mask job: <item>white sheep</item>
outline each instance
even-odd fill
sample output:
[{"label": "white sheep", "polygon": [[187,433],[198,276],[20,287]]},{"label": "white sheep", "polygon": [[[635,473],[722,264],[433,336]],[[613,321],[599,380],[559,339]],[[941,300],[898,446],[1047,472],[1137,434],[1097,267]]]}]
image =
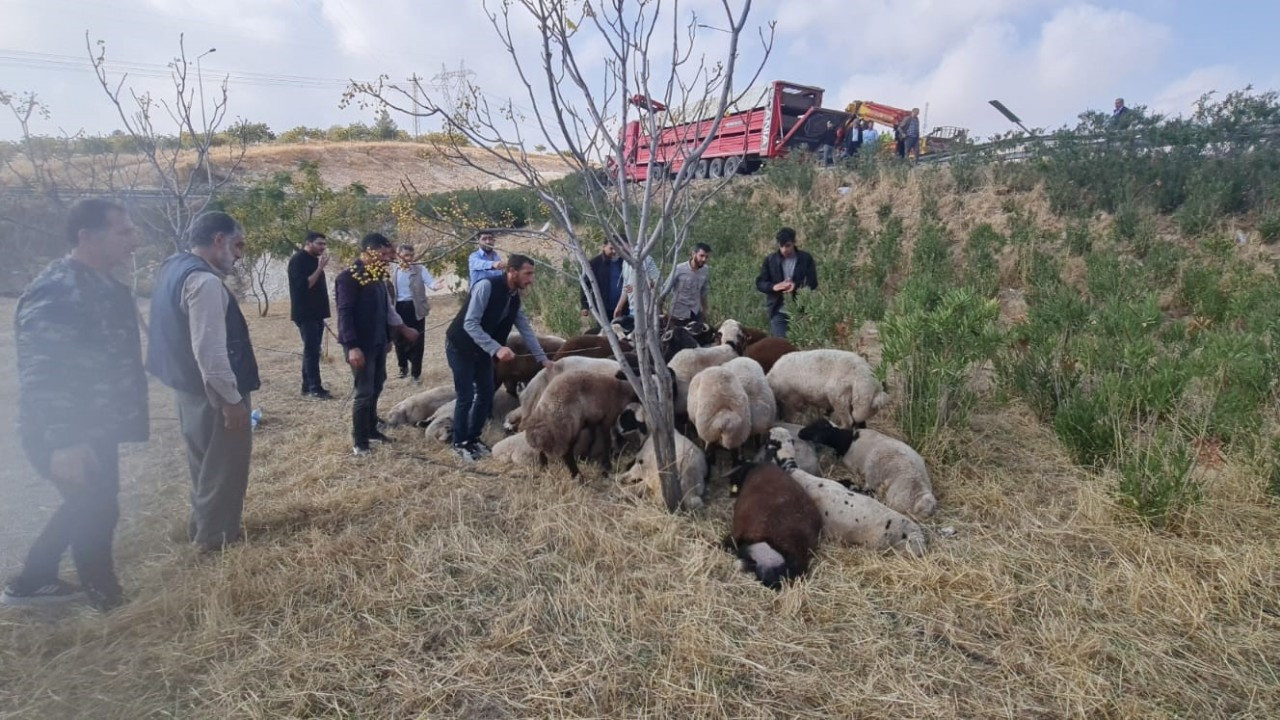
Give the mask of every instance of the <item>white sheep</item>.
[{"label": "white sheep", "polygon": [[733,453],[735,460],[740,459],[741,449],[751,432],[750,401],[745,390],[735,374],[727,368],[718,366],[704,369],[691,379],[688,394],[688,416],[699,436],[709,449],[713,444]]},{"label": "white sheep", "polygon": [[850,428],[863,425],[888,402],[888,397],[869,364],[856,352],[826,349],[791,352],[779,358],[766,376],[784,416],[789,419],[798,417],[811,409],[829,412],[834,423],[841,427]]},{"label": "white sheep", "polygon": [[516,433],[497,442],[492,449],[492,458],[497,461],[530,467],[539,462],[539,453],[529,446],[524,433]]},{"label": "white sheep", "polygon": [[444,444],[451,444],[452,440],[453,418],[457,400],[452,400],[440,406],[426,422],[426,428],[423,434],[427,440],[432,440]]},{"label": "white sheep", "polygon": [[[777,428],[785,429],[790,433],[794,443],[795,462],[799,468],[811,474],[818,475],[821,471],[817,452],[813,444],[799,437],[802,426],[791,423],[774,423],[770,430]],[[762,446],[754,457],[754,462],[759,463],[766,462],[766,447]]]},{"label": "white sheep", "polygon": [[807,472],[797,466],[795,441],[787,428],[773,428],[766,448],[767,454],[801,486],[818,507],[822,515],[824,536],[844,544],[860,546],[879,551],[896,550],[919,556],[925,552],[926,543],[923,531],[918,524],[895,510],[866,495],[851,491],[838,483]]},{"label": "white sheep", "polygon": [[858,474],[866,490],[875,494],[884,504],[901,513],[918,518],[927,518],[936,512],[937,502],[932,490],[926,466],[921,456],[904,442],[870,429],[844,430],[825,420],[818,420],[801,430],[800,438],[830,447],[841,457],[844,464]]},{"label": "white sheep", "polygon": [[750,410],[751,435],[763,438],[769,431],[776,419],[777,407],[775,397],[762,368],[756,361],[745,357],[737,357],[722,365],[736,376],[747,394]]},{"label": "white sheep", "polygon": [[[681,495],[680,506],[687,510],[693,510],[702,507],[707,473],[707,462],[704,454],[689,438],[674,432],[676,459],[676,467]],[[619,480],[635,483],[632,487],[641,490],[646,490],[661,503],[663,498],[660,474],[653,437],[645,439],[634,464]]]},{"label": "white sheep", "polygon": [[733,345],[726,344],[702,348],[689,348],[676,353],[668,363],[668,367],[674,376],[676,384],[675,413],[679,415],[688,415],[688,399],[689,385],[698,373],[708,368],[723,365],[740,355]]},{"label": "white sheep", "polygon": [[454,388],[451,384],[437,386],[415,394],[396,404],[387,415],[387,424],[393,427],[403,425],[415,425],[424,424],[427,419],[431,417],[440,406],[455,399],[456,395]]}]

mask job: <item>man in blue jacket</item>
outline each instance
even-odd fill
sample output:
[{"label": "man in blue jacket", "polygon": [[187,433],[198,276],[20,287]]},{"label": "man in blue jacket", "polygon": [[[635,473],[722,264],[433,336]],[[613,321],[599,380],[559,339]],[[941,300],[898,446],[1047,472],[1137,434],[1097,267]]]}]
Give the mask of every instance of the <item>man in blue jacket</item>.
[{"label": "man in blue jacket", "polygon": [[793,297],[799,288],[817,289],[818,283],[815,262],[810,254],[796,248],[796,234],[793,228],[783,227],[775,234],[779,249],[764,259],[760,273],[756,281],[756,289],[766,295],[766,308],[769,315],[771,335],[786,338],[790,315],[785,307],[785,298],[788,294]]}]

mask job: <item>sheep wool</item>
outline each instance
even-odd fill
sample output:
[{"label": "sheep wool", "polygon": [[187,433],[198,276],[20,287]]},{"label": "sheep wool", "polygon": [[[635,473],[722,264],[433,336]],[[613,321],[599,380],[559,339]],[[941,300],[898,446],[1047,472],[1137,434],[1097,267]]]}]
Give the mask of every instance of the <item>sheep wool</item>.
[{"label": "sheep wool", "polygon": [[[820,466],[817,451],[811,442],[800,439],[799,433],[803,426],[790,423],[775,423],[769,432],[779,428],[787,430],[791,435],[794,445],[794,459],[797,467],[811,474],[816,475],[820,474]],[[767,446],[762,446],[754,458],[754,462],[759,463],[769,462],[766,456]]]},{"label": "sheep wool", "polygon": [[396,404],[387,415],[387,423],[393,427],[404,425],[416,425],[424,422],[433,415],[440,406],[455,399],[456,395],[452,385],[440,385],[415,394]]},{"label": "sheep wool", "polygon": [[530,447],[523,433],[517,433],[501,440],[492,447],[492,456],[495,461],[505,462],[510,464],[532,466],[539,461],[538,452]]},{"label": "sheep wool", "polygon": [[[800,485],[777,466],[771,465],[742,466],[739,470],[741,491],[735,502],[730,535],[725,544],[735,549],[746,570],[753,572],[759,581],[771,588],[779,589],[783,579],[799,577],[808,571],[810,558],[818,544],[822,526],[821,512]],[[763,548],[752,548],[760,542],[783,558],[783,567],[778,567],[771,561],[761,565],[759,559],[768,557]]]},{"label": "sheep wool", "polygon": [[762,437],[768,434],[772,425],[776,419],[776,399],[763,370],[757,362],[745,357],[739,357],[728,362],[723,367],[731,371],[738,379],[746,393],[749,401],[751,425],[751,434]]},{"label": "sheep wool", "polygon": [[635,397],[629,382],[587,371],[568,371],[551,379],[535,407],[525,415],[522,425],[528,444],[546,457],[563,458],[573,477],[579,475],[574,453],[580,435],[585,431],[604,443],[605,469],[609,471],[611,438],[613,427],[622,411]]},{"label": "sheep wool", "polygon": [[936,513],[937,503],[924,461],[917,452],[901,441],[870,429],[851,431],[841,429],[824,420],[818,420],[803,429],[800,434],[801,438],[831,447],[842,456],[842,462],[859,476],[866,490],[873,493],[887,506],[903,514],[918,518],[926,518]]},{"label": "sheep wool", "polygon": [[[704,506],[703,496],[707,471],[707,462],[704,454],[691,440],[675,432],[676,470],[679,477],[681,497],[680,507],[687,510],[693,510]],[[632,467],[618,480],[634,483],[633,488],[646,491],[660,503],[664,500],[661,484],[660,470],[652,437],[645,440]]]},{"label": "sheep wool", "polygon": [[926,543],[923,531],[915,522],[871,497],[851,491],[838,483],[800,469],[795,461],[796,449],[792,435],[784,428],[776,428],[771,431],[766,450],[773,460],[801,486],[822,512],[823,536],[842,544],[857,546],[879,551],[895,550],[917,556],[924,554]]},{"label": "sheep wool", "polygon": [[788,353],[779,358],[767,375],[769,383],[785,416],[792,419],[811,409],[830,412],[832,421],[838,426],[848,428],[865,423],[888,403],[888,397],[869,364],[860,355],[848,351],[821,349]]},{"label": "sheep wool", "polygon": [[708,445],[717,445],[728,450],[740,448],[746,441],[751,432],[750,402],[745,390],[735,374],[725,367],[716,366],[708,368],[694,376],[689,386],[688,399],[688,414],[700,438]]}]

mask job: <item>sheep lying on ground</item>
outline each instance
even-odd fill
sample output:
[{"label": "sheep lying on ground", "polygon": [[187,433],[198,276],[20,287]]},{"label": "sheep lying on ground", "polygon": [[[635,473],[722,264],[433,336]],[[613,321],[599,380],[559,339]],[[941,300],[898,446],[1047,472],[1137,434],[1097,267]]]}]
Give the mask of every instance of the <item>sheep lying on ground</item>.
[{"label": "sheep lying on ground", "polygon": [[769,372],[776,363],[778,359],[787,354],[798,351],[796,346],[784,338],[768,337],[748,344],[744,355],[759,363],[765,373]]},{"label": "sheep lying on ground", "polygon": [[[798,467],[806,472],[815,475],[820,474],[820,467],[817,452],[812,443],[799,438],[799,433],[803,426],[790,423],[775,423],[770,430],[771,437],[773,429],[779,428],[784,429],[790,433],[794,444],[795,461]],[[753,459],[757,464],[771,461],[766,456],[766,447],[762,446]]]},{"label": "sheep lying on ground", "polygon": [[435,441],[446,445],[452,442],[453,417],[455,412],[456,400],[452,400],[440,406],[426,422],[425,434],[426,439]]},{"label": "sheep lying on ground", "polygon": [[741,489],[734,506],[731,534],[725,539],[725,546],[736,552],[742,562],[743,570],[753,572],[762,583],[773,589],[780,589],[782,579],[797,577],[807,572],[810,557],[817,547],[822,526],[822,518],[818,507],[801,486],[776,465],[746,465],[738,469],[736,481]]},{"label": "sheep lying on ground", "polygon": [[781,427],[772,429],[765,453],[801,486],[821,511],[824,536],[844,544],[860,546],[879,551],[896,550],[919,556],[925,552],[926,546],[924,535],[919,525],[907,517],[870,497],[850,490],[836,482],[807,472],[797,467],[795,442],[787,429]]},{"label": "sheep lying on ground", "polygon": [[713,445],[731,451],[735,466],[741,459],[741,450],[752,430],[750,399],[734,372],[725,367],[709,367],[694,376],[688,390],[688,417],[710,453]]},{"label": "sheep lying on ground", "polygon": [[425,421],[432,416],[441,405],[455,399],[455,392],[452,385],[440,385],[415,394],[398,403],[391,409],[386,418],[388,425],[394,427],[402,425],[425,425]]},{"label": "sheep lying on ground", "polygon": [[584,432],[604,443],[604,466],[607,473],[611,470],[612,431],[619,415],[636,396],[628,382],[586,371],[569,371],[552,378],[535,406],[525,417],[521,424],[529,445],[540,452],[540,463],[545,464],[547,456],[563,458],[573,477],[580,476],[574,453],[575,448]]},{"label": "sheep lying on ground", "polygon": [[497,461],[526,466],[531,466],[539,461],[538,452],[530,447],[527,442],[524,433],[516,433],[501,440],[492,447],[492,458]]},{"label": "sheep lying on ground", "polygon": [[[674,433],[676,456],[676,465],[681,495],[680,507],[690,510],[702,507],[707,471],[707,463],[703,452],[689,439],[678,433]],[[660,470],[652,437],[646,439],[637,456],[635,464],[618,479],[635,483],[634,488],[648,492],[660,502],[664,500],[661,483]]]},{"label": "sheep lying on ground", "polygon": [[844,464],[859,475],[866,490],[873,493],[887,506],[901,513],[918,518],[927,518],[936,512],[937,502],[932,489],[925,463],[918,453],[901,441],[870,429],[846,430],[836,427],[826,420],[818,420],[801,430],[800,438],[830,447],[841,456]]},{"label": "sheep lying on ground", "polygon": [[827,349],[791,352],[779,358],[767,375],[784,417],[790,420],[811,409],[829,411],[833,422],[838,426],[850,428],[864,424],[889,401],[882,385],[865,359],[853,352]]}]

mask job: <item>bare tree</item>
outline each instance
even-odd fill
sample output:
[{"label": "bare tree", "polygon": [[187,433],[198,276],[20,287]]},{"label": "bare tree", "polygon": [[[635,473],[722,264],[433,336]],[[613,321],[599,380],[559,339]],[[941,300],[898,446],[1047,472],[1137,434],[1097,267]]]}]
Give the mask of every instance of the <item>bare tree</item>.
[{"label": "bare tree", "polygon": [[[116,109],[126,132],[133,138],[139,152],[154,172],[165,198],[165,221],[175,249],[179,249],[193,218],[207,208],[219,189],[233,179],[245,155],[247,144],[244,133],[231,132],[232,141],[226,145],[227,156],[219,168],[211,159],[219,128],[227,121],[228,101],[228,77],[224,76],[214,92],[211,102],[206,100],[199,60],[214,49],[196,56],[194,73],[186,54],[184,37],[179,35],[179,56],[168,63],[173,93],[170,98],[156,98],[148,91],[139,93],[131,87],[126,89],[127,73],[113,83],[108,76],[105,42],[100,40],[94,43],[86,31],[86,48],[100,85]],[[172,135],[162,131],[161,124],[169,124]]]},{"label": "bare tree", "polygon": [[[564,0],[486,0],[485,9],[533,109],[526,116],[513,101],[491,102],[488,95],[467,79],[423,98],[420,87],[389,85],[385,76],[376,83],[352,83],[345,100],[373,103],[417,117],[440,116],[451,136],[461,136],[498,165],[482,168],[472,155],[446,143],[437,147],[445,156],[492,176],[536,191],[561,232],[561,241],[574,260],[593,315],[619,358],[623,354],[598,288],[586,281],[590,259],[575,219],[580,214],[615,238],[619,254],[641,279],[646,258],[663,256],[669,266],[680,256],[696,213],[728,179],[698,189],[693,186],[696,165],[715,137],[727,109],[741,99],[734,87],[751,87],[773,45],[773,23],[760,31],[762,59],[746,82],[738,82],[739,43],[747,24],[751,0],[719,0],[717,12],[725,45],[723,58],[714,61],[693,51],[699,28],[707,28],[694,13],[682,14],[679,0],[572,2]],[[635,343],[641,370],[639,377],[627,371],[650,418],[666,504],[673,511],[681,498],[675,468],[673,405],[670,376],[663,359],[658,297],[645,282],[634,285]],[[706,119],[698,132],[679,141],[677,154],[647,168],[642,182],[630,183],[626,165],[628,146],[619,132],[635,119],[645,136],[656,141],[678,124],[676,118]],[[562,157],[582,181],[581,207],[571,207],[565,192],[530,163],[525,147],[545,144]],[[531,21],[536,31],[538,63],[527,63],[517,42],[518,28]],[[664,108],[682,108],[682,113],[660,112]],[[603,50],[603,67],[595,66]]]}]

